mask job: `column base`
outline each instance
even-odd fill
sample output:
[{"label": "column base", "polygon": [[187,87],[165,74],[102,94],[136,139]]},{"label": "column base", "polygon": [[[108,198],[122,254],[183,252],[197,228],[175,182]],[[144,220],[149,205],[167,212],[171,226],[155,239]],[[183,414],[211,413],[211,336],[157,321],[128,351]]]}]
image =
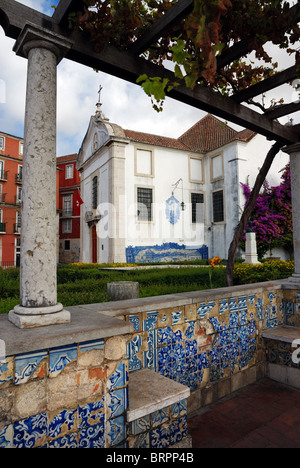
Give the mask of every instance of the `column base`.
[{"label": "column base", "polygon": [[65,310],[61,304],[56,304],[58,305],[48,307],[30,308],[23,307],[19,305],[9,312],[8,316],[8,320],[12,323],[19,328],[31,328],[51,325],[67,323],[71,322],[71,315],[69,311]]}]

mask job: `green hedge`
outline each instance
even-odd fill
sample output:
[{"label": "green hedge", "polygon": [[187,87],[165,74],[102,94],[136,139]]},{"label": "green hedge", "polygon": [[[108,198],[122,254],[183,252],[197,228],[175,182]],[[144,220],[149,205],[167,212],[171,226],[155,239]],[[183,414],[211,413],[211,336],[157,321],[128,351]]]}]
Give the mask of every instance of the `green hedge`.
[{"label": "green hedge", "polygon": [[[209,271],[212,272],[212,283],[214,289],[226,286],[226,269],[222,267],[216,267],[213,272],[210,267],[196,268],[167,268],[139,269],[128,271],[104,270],[99,265],[85,264],[73,265],[59,265],[57,269],[58,287],[58,300],[66,307],[74,305],[105,302],[109,301],[107,294],[107,283],[115,281],[138,281],[140,286],[140,296],[145,297],[170,294],[205,289],[210,289]],[[234,284],[246,284],[285,278],[290,277],[294,270],[294,262],[267,261],[258,265],[236,264],[234,270]],[[19,303],[19,268],[11,268],[3,270],[0,267],[0,313],[6,313]]]}]

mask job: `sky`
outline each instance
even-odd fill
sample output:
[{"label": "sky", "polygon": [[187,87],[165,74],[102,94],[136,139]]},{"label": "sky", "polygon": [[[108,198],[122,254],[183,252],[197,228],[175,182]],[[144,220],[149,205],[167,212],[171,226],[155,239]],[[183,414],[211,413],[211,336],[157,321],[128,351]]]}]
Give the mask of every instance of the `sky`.
[{"label": "sky", "polygon": [[[57,157],[78,152],[89,124],[90,116],[95,114],[99,85],[103,87],[101,95],[102,109],[105,115],[110,121],[128,129],[178,138],[199,120],[204,117],[207,113],[167,97],[163,113],[157,113],[152,107],[150,99],[139,86],[100,72],[96,72],[89,68],[68,60],[63,59],[58,66],[57,73],[58,80],[57,101]],[[14,40],[5,37],[4,31],[0,28],[0,107],[0,131],[20,137],[24,137],[24,123],[27,67],[27,60],[19,57],[13,52]],[[52,5],[57,5],[60,0],[19,0],[19,2],[46,14],[52,17],[53,12]],[[298,96],[291,86],[286,85],[266,96],[266,102],[273,98],[283,98],[286,103],[297,100]],[[280,62],[280,67],[285,68],[293,64],[285,52],[282,51],[273,57]],[[294,123],[300,123],[299,113],[293,115]],[[242,128],[228,122],[230,126],[238,130]],[[286,124],[289,117],[285,117],[279,121]]]}]

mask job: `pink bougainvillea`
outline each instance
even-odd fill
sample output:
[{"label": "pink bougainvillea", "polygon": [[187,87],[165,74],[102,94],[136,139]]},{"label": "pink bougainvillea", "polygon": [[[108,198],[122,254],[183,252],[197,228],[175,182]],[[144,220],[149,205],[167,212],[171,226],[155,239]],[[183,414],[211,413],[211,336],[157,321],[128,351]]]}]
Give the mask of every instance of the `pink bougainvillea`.
[{"label": "pink bougainvillea", "polygon": [[[293,249],[292,205],[291,198],[290,168],[289,163],[282,172],[281,180],[281,184],[275,187],[271,187],[266,180],[264,184],[263,189],[257,199],[256,207],[253,211],[247,227],[251,227],[256,234],[258,254],[262,256],[268,251],[278,247],[283,247],[291,253]],[[244,195],[247,201],[251,193],[251,189],[248,184],[241,183]]]}]

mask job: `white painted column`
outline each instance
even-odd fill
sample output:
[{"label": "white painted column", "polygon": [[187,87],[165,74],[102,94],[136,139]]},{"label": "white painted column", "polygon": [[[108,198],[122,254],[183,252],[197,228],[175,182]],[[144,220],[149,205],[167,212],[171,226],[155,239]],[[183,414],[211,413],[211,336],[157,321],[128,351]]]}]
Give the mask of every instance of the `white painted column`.
[{"label": "white painted column", "polygon": [[282,150],[290,155],[291,188],[292,196],[292,204],[293,226],[294,259],[295,263],[295,270],[293,275],[289,280],[292,286],[296,287],[300,285],[300,142],[290,146],[282,149]]},{"label": "white painted column", "polygon": [[47,41],[44,37],[32,39],[32,35],[25,34],[19,47],[28,59],[27,86],[24,141],[22,199],[21,252],[20,285],[20,305],[16,306],[9,314],[9,320],[21,328],[35,327],[66,322],[70,322],[70,313],[64,310],[62,304],[57,303],[57,257],[56,252],[57,238],[56,207],[56,109],[57,65],[61,52],[59,47],[51,41]]}]

